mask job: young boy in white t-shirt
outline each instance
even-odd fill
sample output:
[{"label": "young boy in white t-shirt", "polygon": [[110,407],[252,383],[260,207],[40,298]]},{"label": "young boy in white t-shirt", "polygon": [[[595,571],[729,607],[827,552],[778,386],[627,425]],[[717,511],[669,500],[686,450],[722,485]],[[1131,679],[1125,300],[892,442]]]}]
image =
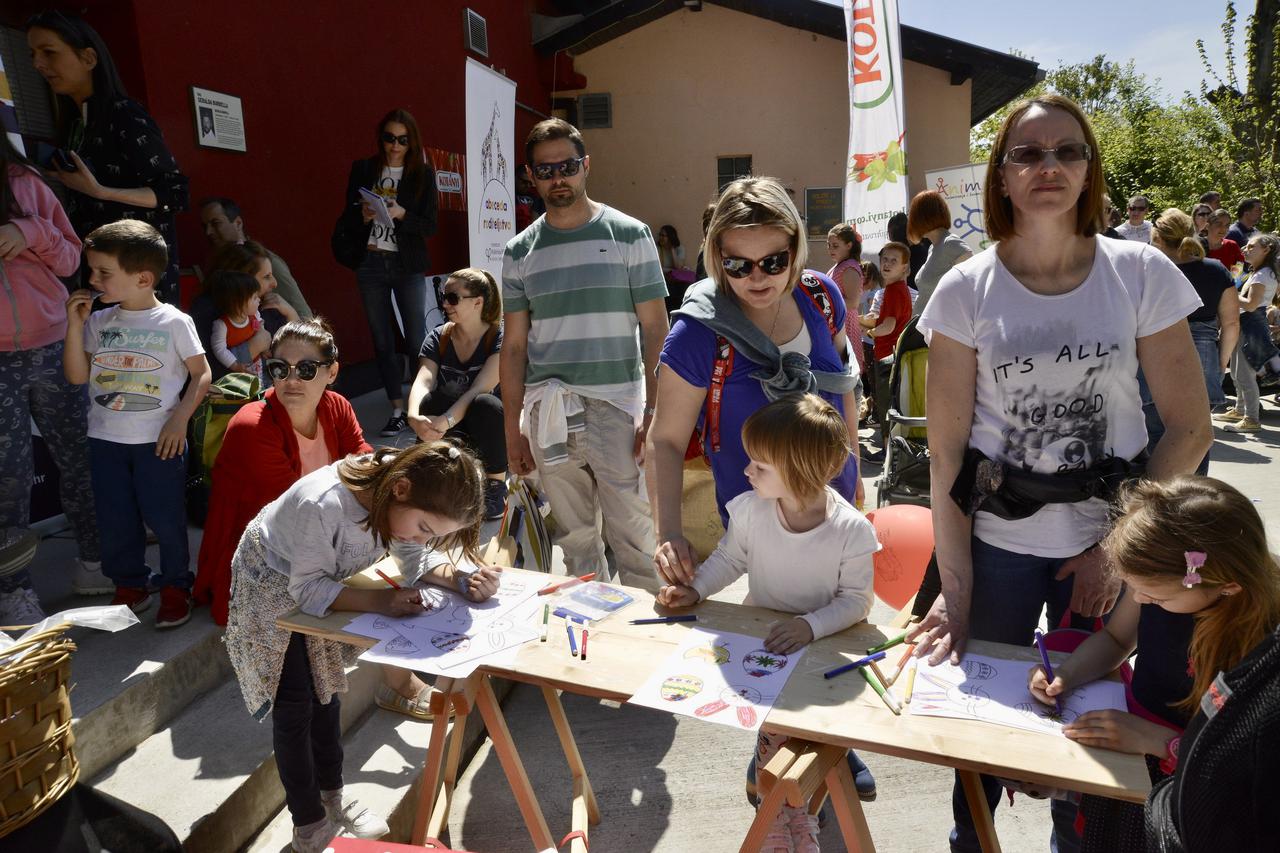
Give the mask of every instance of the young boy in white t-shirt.
[{"label": "young boy in white t-shirt", "polygon": [[[161,604],[155,621],[158,628],[176,627],[189,620],[191,579],[185,514],[186,436],[188,421],[207,392],[211,373],[192,320],[176,307],[160,303],[153,289],[169,263],[163,236],[148,223],[126,219],[94,229],[83,242],[93,290],[78,289],[68,298],[64,372],[71,384],[89,384],[88,430],[91,478],[102,549],[102,571],[117,588],[112,605],[125,604],[138,613],[150,606],[144,520],[158,538],[160,553]],[[108,307],[91,312],[96,290]]]}]

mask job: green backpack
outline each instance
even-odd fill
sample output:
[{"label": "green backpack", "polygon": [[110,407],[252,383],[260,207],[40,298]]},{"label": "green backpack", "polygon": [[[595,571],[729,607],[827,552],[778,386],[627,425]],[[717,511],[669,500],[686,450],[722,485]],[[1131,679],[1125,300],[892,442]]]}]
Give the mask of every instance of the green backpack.
[{"label": "green backpack", "polygon": [[206,400],[199,406],[191,420],[189,439],[187,494],[188,519],[195,526],[202,527],[207,513],[211,483],[211,472],[230,420],[243,406],[261,399],[263,395],[258,376],[246,373],[229,373],[211,384]]}]

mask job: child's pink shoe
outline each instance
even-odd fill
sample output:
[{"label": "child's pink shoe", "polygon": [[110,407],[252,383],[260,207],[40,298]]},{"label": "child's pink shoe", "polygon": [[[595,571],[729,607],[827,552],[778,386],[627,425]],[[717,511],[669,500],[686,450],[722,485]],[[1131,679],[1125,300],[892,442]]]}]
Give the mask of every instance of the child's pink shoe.
[{"label": "child's pink shoe", "polygon": [[820,853],[818,838],[819,828],[817,816],[810,814],[806,808],[800,808],[785,806],[782,813],[788,817],[788,825],[794,853]]},{"label": "child's pink shoe", "polygon": [[775,818],[761,848],[761,853],[793,853],[792,835],[789,820],[788,807],[783,806]]}]

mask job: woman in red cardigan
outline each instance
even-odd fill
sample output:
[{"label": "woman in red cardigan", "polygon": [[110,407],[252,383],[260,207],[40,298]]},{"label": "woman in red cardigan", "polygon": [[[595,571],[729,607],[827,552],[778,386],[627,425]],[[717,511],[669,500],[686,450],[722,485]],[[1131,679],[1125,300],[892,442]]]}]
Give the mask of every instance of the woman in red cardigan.
[{"label": "woman in red cardigan", "polygon": [[[276,333],[265,365],[275,383],[263,400],[244,406],[230,421],[212,471],[212,492],[199,555],[193,595],[197,603],[210,604],[215,623],[226,626],[230,596],[231,561],[245,528],[258,512],[302,477],[351,454],[370,452],[352,407],[344,397],[328,389],[339,373],[338,352],[331,328],[321,317],[288,323]],[[376,692],[377,703],[381,707],[421,719],[429,719],[427,687],[407,670],[383,667],[384,682]]]}]

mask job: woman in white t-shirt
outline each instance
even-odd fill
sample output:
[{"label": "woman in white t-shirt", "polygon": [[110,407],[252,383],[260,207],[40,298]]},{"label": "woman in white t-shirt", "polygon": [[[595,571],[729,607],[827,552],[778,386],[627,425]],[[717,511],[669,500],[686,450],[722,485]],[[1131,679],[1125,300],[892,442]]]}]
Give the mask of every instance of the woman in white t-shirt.
[{"label": "woman in white t-shirt", "polygon": [[[1144,243],[1098,239],[1105,185],[1094,134],[1077,104],[1051,94],[1015,105],[997,135],[986,174],[986,231],[999,244],[954,267],[942,278],[918,325],[930,338],[928,427],[932,459],[932,510],[942,591],[912,635],[922,655],[959,662],[969,638],[1028,646],[1045,606],[1053,626],[1067,609],[1090,618],[1110,611],[1120,590],[1096,545],[1105,529],[1107,503],[1096,497],[1130,471],[1129,462],[1143,454],[1147,439],[1136,376],[1141,365],[1167,432],[1145,464],[1146,476],[1157,478],[1193,471],[1212,441],[1204,383],[1187,383],[1184,377],[1201,374],[1185,317],[1200,303],[1190,283],[1167,257]],[[957,784],[951,850],[979,850],[971,815]],[[1074,806],[1055,800],[1052,809],[1056,836],[1065,850],[1074,848]],[[998,802],[999,783],[983,777],[990,808]]]},{"label": "woman in white t-shirt", "polygon": [[1276,353],[1266,321],[1266,309],[1277,290],[1277,265],[1280,261],[1280,237],[1256,231],[1249,239],[1242,251],[1253,272],[1246,281],[1238,297],[1241,329],[1240,341],[1231,358],[1230,371],[1237,391],[1235,405],[1216,417],[1227,431],[1243,433],[1260,431],[1260,387],[1256,371],[1262,370],[1268,378],[1273,378],[1280,368],[1280,357]]}]

